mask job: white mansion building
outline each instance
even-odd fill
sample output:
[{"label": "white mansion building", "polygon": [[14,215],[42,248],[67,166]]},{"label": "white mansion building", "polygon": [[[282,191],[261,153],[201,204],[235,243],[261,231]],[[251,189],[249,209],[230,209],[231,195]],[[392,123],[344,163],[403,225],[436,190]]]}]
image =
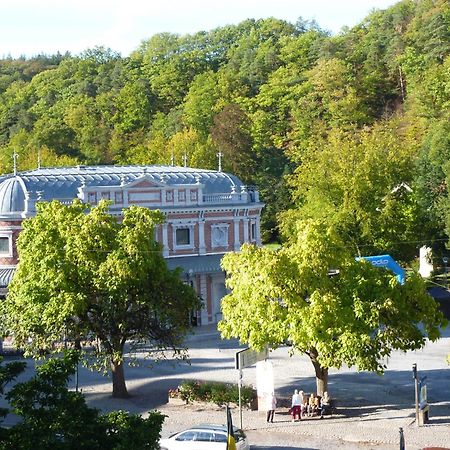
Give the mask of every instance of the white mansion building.
[{"label": "white mansion building", "polygon": [[156,238],[162,245],[165,258],[170,269],[182,267],[184,280],[192,285],[204,302],[204,309],[198,312],[194,320],[198,324],[216,323],[221,317],[220,301],[226,292],[223,273],[220,267],[220,261],[225,252],[238,251],[243,243],[250,242],[260,245],[260,215],[263,205],[256,190],[247,188],[236,176],[218,171],[169,166],[79,166],[66,168],[44,168],[0,176],[0,295],[4,296],[14,273],[18,258],[15,242],[21,230],[23,220],[36,214],[36,202],[58,200],[64,203],[70,203],[76,198],[92,205],[97,204],[101,198],[111,200],[110,214],[120,215],[123,208],[133,204],[162,211],[166,219],[165,223],[156,229]]}]

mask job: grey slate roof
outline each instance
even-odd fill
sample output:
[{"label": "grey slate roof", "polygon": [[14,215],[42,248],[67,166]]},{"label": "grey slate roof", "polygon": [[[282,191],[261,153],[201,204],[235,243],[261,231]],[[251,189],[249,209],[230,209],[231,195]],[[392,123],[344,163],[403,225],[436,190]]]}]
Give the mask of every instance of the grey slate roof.
[{"label": "grey slate roof", "polygon": [[167,258],[166,262],[169,269],[173,270],[178,267],[182,267],[183,273],[195,275],[195,274],[216,273],[221,273],[222,271],[220,264],[223,254],[215,254],[213,255],[193,255],[182,257]]},{"label": "grey slate roof", "polygon": [[0,288],[6,288],[10,283],[13,277],[15,272],[15,268],[0,268]]},{"label": "grey slate roof", "polygon": [[0,213],[4,213],[19,212],[23,211],[25,207],[25,193],[23,184],[18,177],[11,177],[13,178],[8,178],[0,184]]},{"label": "grey slate roof", "polygon": [[129,183],[144,176],[149,177],[159,183],[170,185],[194,184],[198,182],[204,185],[203,194],[229,193],[233,190],[239,191],[244,184],[236,177],[227,173],[204,169],[196,169],[187,167],[165,166],[133,166],[86,166],[47,168],[43,168],[17,173],[17,176],[11,174],[0,177],[0,213],[9,213],[23,211],[26,195],[38,196],[42,201],[55,199],[66,200],[76,198],[79,188],[84,184],[88,186],[120,186],[122,182]]},{"label": "grey slate roof", "polygon": [[[167,265],[170,270],[174,270],[178,267],[182,268],[183,273],[192,275],[210,273],[218,273],[222,272],[220,265],[223,254],[216,254],[212,255],[192,255],[184,257],[166,258]],[[6,288],[10,284],[15,272],[15,268],[0,268],[0,288]]]}]

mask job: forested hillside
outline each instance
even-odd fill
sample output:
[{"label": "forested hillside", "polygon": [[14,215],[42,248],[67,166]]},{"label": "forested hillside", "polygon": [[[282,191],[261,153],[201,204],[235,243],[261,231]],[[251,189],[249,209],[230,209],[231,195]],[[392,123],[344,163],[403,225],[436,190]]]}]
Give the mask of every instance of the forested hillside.
[{"label": "forested hillside", "polygon": [[19,152],[19,170],[36,167],[39,153],[43,165],[102,164],[182,164],[185,153],[190,167],[217,168],[217,151],[223,152],[223,169],[234,173],[250,184],[257,184],[267,205],[263,222],[266,241],[278,236],[276,217],[283,212],[283,231],[288,233],[292,217],[313,218],[336,224],[355,253],[385,252],[408,261],[423,242],[442,243],[450,226],[450,206],[447,187],[450,174],[450,6],[448,0],[405,0],[384,11],[374,11],[360,24],[331,37],[315,23],[299,19],[294,25],[278,19],[252,20],[192,35],[159,34],[142,43],[130,57],[123,58],[109,49],[95,48],[78,56],[62,55],[0,60],[0,173],[12,171],[12,152]]}]

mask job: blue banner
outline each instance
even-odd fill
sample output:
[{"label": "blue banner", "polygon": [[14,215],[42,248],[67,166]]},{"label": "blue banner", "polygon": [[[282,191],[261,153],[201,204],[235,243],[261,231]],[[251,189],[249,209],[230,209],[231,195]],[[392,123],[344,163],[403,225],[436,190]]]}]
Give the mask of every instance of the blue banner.
[{"label": "blue banner", "polygon": [[392,271],[396,275],[398,280],[400,284],[404,284],[405,280],[405,272],[403,268],[389,255],[379,255],[375,256],[367,256],[355,259],[359,261],[359,260],[363,259],[371,263],[373,266],[386,268]]}]

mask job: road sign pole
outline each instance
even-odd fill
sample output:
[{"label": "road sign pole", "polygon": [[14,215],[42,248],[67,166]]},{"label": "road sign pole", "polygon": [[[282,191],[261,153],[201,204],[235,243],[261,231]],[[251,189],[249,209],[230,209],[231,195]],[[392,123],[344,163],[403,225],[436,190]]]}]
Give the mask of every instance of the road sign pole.
[{"label": "road sign pole", "polygon": [[242,373],[242,369],[239,369],[238,391],[239,403],[239,412],[240,422],[240,426],[241,430],[243,428],[242,413],[242,405],[241,394],[242,378],[243,374]]}]

